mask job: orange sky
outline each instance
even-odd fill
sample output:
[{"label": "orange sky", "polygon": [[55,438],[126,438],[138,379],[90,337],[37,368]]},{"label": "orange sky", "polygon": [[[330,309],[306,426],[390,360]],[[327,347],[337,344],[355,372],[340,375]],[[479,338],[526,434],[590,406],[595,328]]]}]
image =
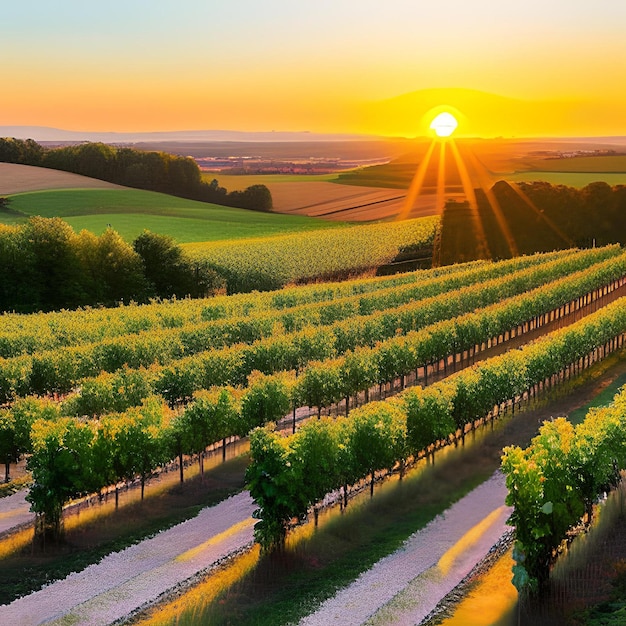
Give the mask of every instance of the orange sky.
[{"label": "orange sky", "polygon": [[431,4],[412,0],[318,0],[314,3],[296,3],[289,0],[210,2],[203,0],[111,0],[105,4],[76,0],[22,0],[3,7],[3,35],[0,39],[2,96],[0,125],[42,125],[77,130],[129,131],[199,129],[274,130],[371,133],[407,136],[425,134],[428,124],[421,119],[433,106],[450,105],[464,115],[458,134],[486,136],[626,135],[626,36],[626,4],[620,1],[546,0],[439,0]]}]

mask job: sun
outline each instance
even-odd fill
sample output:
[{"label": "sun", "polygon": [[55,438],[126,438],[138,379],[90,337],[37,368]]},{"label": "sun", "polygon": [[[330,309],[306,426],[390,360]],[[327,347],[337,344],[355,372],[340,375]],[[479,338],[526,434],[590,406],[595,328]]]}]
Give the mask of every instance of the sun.
[{"label": "sun", "polygon": [[458,125],[457,119],[449,112],[441,112],[432,121],[430,125],[430,129],[433,129],[438,137],[449,137],[456,129]]}]

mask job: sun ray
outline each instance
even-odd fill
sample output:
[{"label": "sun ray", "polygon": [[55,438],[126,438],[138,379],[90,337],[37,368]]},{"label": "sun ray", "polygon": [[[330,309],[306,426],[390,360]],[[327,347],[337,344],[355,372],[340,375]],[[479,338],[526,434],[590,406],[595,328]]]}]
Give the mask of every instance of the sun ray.
[{"label": "sun ray", "polygon": [[440,215],[443,211],[445,202],[445,166],[446,146],[446,142],[442,141],[440,144],[440,151],[438,172],[437,181],[437,210]]},{"label": "sun ray", "polygon": [[471,179],[466,166],[462,159],[455,141],[451,138],[450,143],[451,151],[458,169],[465,195],[470,207],[472,218],[472,224],[476,238],[479,258],[490,258],[491,256],[488,245],[484,228],[479,214],[477,201]]},{"label": "sun ray", "polygon": [[534,203],[520,187],[515,181],[506,181],[509,185],[517,194],[531,209],[535,214],[545,222],[548,227],[552,229],[555,234],[566,242],[569,246],[573,246],[574,244],[573,240],[564,233],[551,219],[538,209],[538,208]]},{"label": "sun ray", "polygon": [[519,256],[519,250],[513,235],[499,203],[492,190],[492,184],[488,173],[486,169],[476,156],[470,147],[468,147],[466,153],[469,157],[470,162],[476,174],[477,180],[480,187],[482,189],[493,212],[499,227],[505,239],[507,245],[513,257]]},{"label": "sun ray", "polygon": [[430,163],[436,142],[435,138],[431,143],[425,156],[419,165],[413,178],[404,201],[403,206],[396,219],[401,220],[407,219],[420,192]]}]

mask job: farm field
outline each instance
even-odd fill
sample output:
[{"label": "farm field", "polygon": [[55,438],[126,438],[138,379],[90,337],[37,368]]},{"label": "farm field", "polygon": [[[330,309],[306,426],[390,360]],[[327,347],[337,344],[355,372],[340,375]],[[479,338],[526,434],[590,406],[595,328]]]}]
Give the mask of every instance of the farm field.
[{"label": "farm field", "polygon": [[596,173],[602,174],[609,173],[626,173],[626,155],[599,155],[595,156],[579,156],[563,158],[552,158],[534,159],[530,156],[525,159],[525,164],[528,169],[533,170],[561,172]]},{"label": "farm field", "polygon": [[[84,177],[57,171],[18,165],[6,170],[0,167],[0,195],[10,196],[10,212],[0,212],[0,222],[13,223],[23,221],[32,215],[63,218],[77,230],[85,228],[99,235],[110,225],[126,240],[132,240],[145,229],[170,235],[180,242],[191,242],[246,238],[337,227],[342,225],[300,216],[286,216],[252,211],[193,201],[161,193],[119,187]],[[28,168],[21,183],[18,176],[13,184],[13,168]],[[30,186],[44,186],[44,191],[24,191]],[[80,187],[70,189],[65,188],[72,182]],[[61,188],[53,188],[57,183]]]},{"label": "farm field", "polygon": [[[149,426],[157,432],[175,432],[175,428],[191,427],[192,414],[201,415],[200,406],[212,414],[214,403],[219,397],[220,406],[231,406],[242,415],[260,416],[258,404],[251,404],[254,393],[272,393],[282,398],[274,408],[261,409],[268,420],[290,413],[297,396],[299,407],[322,407],[337,403],[344,397],[343,382],[331,383],[333,368],[347,367],[351,354],[373,359],[369,367],[377,364],[368,376],[349,392],[350,404],[354,406],[353,395],[358,389],[363,403],[363,383],[371,388],[372,397],[378,381],[395,382],[418,369],[422,370],[427,358],[441,361],[438,356],[426,357],[426,353],[416,353],[418,362],[393,365],[393,361],[382,360],[384,354],[399,356],[398,350],[411,349],[428,350],[424,334],[415,337],[412,333],[423,323],[435,324],[427,333],[439,332],[450,340],[453,326],[443,326],[437,331],[436,326],[448,319],[461,328],[479,328],[481,316],[492,316],[488,298],[492,298],[493,312],[502,309],[501,329],[524,326],[522,312],[534,320],[548,304],[564,314],[567,303],[590,290],[594,293],[595,305],[585,304],[585,312],[603,304],[610,292],[597,288],[626,275],[623,256],[617,247],[580,252],[564,252],[518,259],[500,264],[479,263],[403,275],[338,284],[334,289],[350,290],[354,293],[345,300],[337,299],[338,294],[323,284],[262,294],[218,298],[214,301],[148,305],[149,316],[172,329],[164,334],[162,330],[152,334],[161,350],[166,346],[175,351],[155,356],[149,371],[128,369],[131,353],[134,338],[150,340],[150,332],[136,334],[144,326],[134,316],[141,313],[144,307],[128,307],[135,320],[135,332],[125,336],[116,348],[106,340],[71,342],[72,347],[46,353],[36,350],[30,355],[23,354],[2,359],[3,389],[18,395],[33,393],[23,386],[29,381],[37,387],[39,395],[54,397],[55,393],[71,393],[58,400],[44,401],[39,399],[33,404],[50,416],[53,411],[56,421],[46,426],[42,421],[38,427],[41,437],[53,437],[58,428],[84,428],[69,415],[94,415],[94,405],[76,404],[91,398],[105,400],[100,424],[110,424],[113,429],[102,430],[102,436],[107,432],[112,434],[125,423],[139,429]],[[239,343],[223,347],[222,354],[227,360],[220,363],[217,350],[203,354],[202,347],[209,348],[213,341],[207,334],[203,340],[201,332],[204,326],[194,323],[189,327],[185,321],[186,308],[196,316],[204,310],[206,315],[205,329],[215,328],[214,338],[221,335],[228,324],[234,333],[237,326],[248,336],[233,334],[231,342],[245,341],[241,355],[246,355],[237,366]],[[17,346],[21,337],[28,344],[27,335],[35,329],[27,321],[43,326],[35,335],[40,336],[47,325],[54,334],[62,335],[63,317],[51,314],[39,316],[5,316],[7,324],[15,324],[12,342]],[[94,380],[66,378],[71,367],[83,367],[91,363],[95,374],[102,366],[105,355],[119,364],[105,367],[118,379],[99,374]],[[295,381],[280,370],[294,368],[282,357],[276,361],[281,351],[285,356],[299,344],[297,357],[300,371],[297,384],[301,391],[292,396],[287,390]],[[276,322],[293,324],[299,314],[306,321],[301,331],[275,335]],[[249,325],[258,321],[272,335],[271,339],[255,339],[249,333]],[[122,387],[129,403],[126,408],[106,404],[107,386],[118,391],[110,398],[122,399]],[[191,389],[187,382],[195,379],[196,389],[222,384],[222,391],[187,395]],[[331,376],[325,384],[326,396],[315,396],[312,385],[320,375]],[[187,356],[187,349],[176,349],[176,343],[182,341],[190,347],[192,339],[200,351],[196,360]],[[355,315],[355,307],[371,306],[383,308],[372,317]],[[209,368],[219,377],[224,372],[223,365],[229,367],[236,378],[208,380]],[[462,338],[460,333],[454,345],[463,352],[468,350],[482,341],[471,335],[470,344],[456,343]],[[367,328],[369,324],[376,324],[359,339],[356,334],[347,344],[349,329]],[[155,390],[164,393],[175,410],[170,412],[153,394]],[[226,437],[228,432],[211,430],[210,443]],[[466,322],[462,322],[464,311],[473,311],[479,303],[486,309],[477,311]],[[116,320],[116,309],[110,309],[102,323],[108,325]],[[246,376],[253,368],[265,371],[265,376],[254,375],[246,382]],[[87,311],[71,315],[89,318],[104,313]],[[81,328],[77,318],[66,317],[71,328]],[[427,365],[429,379],[434,378],[436,368],[433,362]],[[436,284],[442,295],[423,300],[427,294],[433,294]],[[144,343],[136,354],[147,356],[148,343]],[[268,350],[280,350],[269,362],[265,356]],[[440,318],[432,317],[444,301],[449,308],[441,308]],[[15,397],[12,401],[17,408],[25,401]],[[90,422],[95,437],[98,430],[97,422]],[[406,291],[409,287],[421,290],[422,295]],[[230,391],[232,384],[242,385],[239,391]],[[320,327],[311,326],[318,313]],[[541,284],[540,292],[526,291]],[[154,375],[163,383],[148,382]],[[142,407],[132,408],[149,396]],[[251,414],[245,406],[257,406]],[[159,464],[163,462],[163,456],[153,458]],[[411,299],[402,304],[401,294]],[[453,292],[459,294],[456,301],[450,296]],[[200,445],[208,445],[207,441],[199,438]],[[439,341],[433,333],[433,346]],[[500,334],[495,328],[491,322],[491,331]],[[517,316],[512,316],[512,310],[519,310]],[[44,371],[49,382],[44,384]],[[178,456],[170,449],[171,458]],[[502,279],[494,277],[502,271]],[[243,317],[236,321],[241,312],[245,312]],[[386,335],[389,339],[377,344]],[[293,341],[294,348],[289,348],[289,341]],[[308,304],[302,304],[300,294]],[[118,413],[106,415],[112,409]],[[126,309],[120,309],[120,313],[127,314]],[[235,374],[237,367],[245,368]],[[441,347],[449,351],[449,344]],[[76,395],[77,385],[82,391]],[[340,385],[332,391],[334,383]],[[340,348],[340,338],[345,347]],[[144,364],[150,364],[150,356]],[[210,360],[205,359],[212,352]],[[198,434],[188,440],[195,440]]]},{"label": "farm field", "polygon": [[611,186],[622,185],[626,184],[626,173],[602,172],[593,173],[589,172],[579,172],[528,170],[504,175],[502,179],[518,182],[529,182],[542,181],[547,182],[553,185],[564,185],[578,188],[582,188],[592,183],[600,181],[604,182]]},{"label": "farm field", "polygon": [[[208,593],[212,585],[219,584],[219,577],[208,577],[203,587],[199,588],[197,593],[192,591],[189,595],[173,602],[171,606],[164,607],[162,611],[157,611],[155,615],[146,620],[145,623],[156,624],[174,623],[176,619],[183,620],[175,623],[193,623],[193,619],[199,619],[199,614],[205,618],[218,622],[227,615],[238,614],[243,623],[267,624],[274,623],[294,623],[294,613],[288,616],[281,612],[281,604],[288,604],[285,595],[296,593],[288,579],[293,573],[283,572],[280,563],[275,562],[263,564],[263,569],[271,572],[271,577],[276,577],[280,573],[283,577],[278,584],[279,587],[289,587],[289,592],[276,592],[277,599],[273,601],[265,598],[266,602],[274,602],[274,609],[265,609],[263,600],[259,600],[259,604],[248,606],[244,600],[242,607],[242,601],[248,593],[253,594],[252,588],[257,584],[251,581],[239,583],[230,582],[234,587],[231,592],[222,594],[222,600],[218,603],[203,598],[203,594]],[[320,515],[320,528],[310,537],[311,530],[304,533],[302,541],[295,538],[289,549],[290,561],[301,563],[300,567],[305,568],[309,560],[315,561],[315,566],[310,568],[309,577],[315,577],[318,581],[321,577],[320,568],[326,565],[319,563],[320,555],[324,553],[324,542],[329,544],[327,550],[338,549],[338,545],[332,541],[331,537],[341,532],[342,541],[349,542],[348,536],[343,534],[339,527],[344,526],[345,532],[349,528],[353,529],[362,524],[371,524],[373,520],[369,519],[360,523],[352,521],[355,511],[349,507],[347,510],[351,517],[343,522],[344,513],[341,521],[335,516],[328,517],[323,514]],[[532,435],[538,419],[549,417],[552,411],[562,411],[569,401],[571,406],[576,406],[581,401],[581,397],[589,397],[590,390],[588,388],[585,396],[578,395],[577,400],[563,399],[560,405],[550,405],[529,415],[524,413],[516,418],[517,427],[527,428],[523,436],[520,430],[516,436],[528,437]],[[475,452],[476,456],[472,455],[473,462],[466,458],[467,466],[455,473],[456,478],[462,476],[466,477],[472,474],[471,466],[475,472],[477,466],[493,455],[493,467],[496,467],[499,460],[499,452],[501,444],[493,441],[486,446],[491,451],[485,455],[485,450]],[[350,607],[342,611],[336,609],[335,613],[322,614],[321,618],[306,619],[301,623],[322,624],[328,623],[331,616],[338,623],[359,623],[363,622],[362,615],[353,622],[354,606],[350,602]],[[381,585],[379,580],[395,580],[398,572],[394,569],[394,574],[389,573],[378,577],[375,594],[378,598],[387,595],[386,585]],[[381,516],[391,515],[390,507],[392,502],[387,503],[381,502],[377,505],[373,500],[370,504],[370,508],[376,511],[375,517],[378,521]],[[312,579],[307,578],[301,582],[302,592],[305,588],[311,593],[307,595],[314,595],[320,591],[307,589],[309,585],[314,585]],[[444,469],[452,457],[446,456],[444,450],[444,457],[436,462],[434,467],[441,471],[443,462]],[[380,617],[376,616],[370,623],[383,624],[388,623],[389,614],[382,613]],[[244,576],[246,571],[242,571],[243,564],[231,574],[231,581],[233,575],[237,578]],[[594,394],[603,385],[596,382],[591,382],[594,388],[590,394]],[[449,468],[443,470],[448,476],[447,480],[451,482],[453,469]],[[330,567],[328,571],[323,569],[324,577],[333,577],[333,571]],[[422,494],[411,497],[424,497],[424,492],[428,492],[428,488],[423,483],[422,488]],[[394,528],[402,524],[401,520],[396,518]],[[505,428],[511,428],[512,425],[507,418]],[[483,434],[476,436],[476,441],[482,441]],[[402,501],[412,498],[404,493]],[[291,571],[292,565],[285,565],[285,570]],[[400,603],[399,608],[406,609],[407,605]],[[410,560],[410,555],[405,554],[402,558]],[[368,602],[372,601],[372,594],[368,594]],[[189,602],[196,603],[196,607],[189,606]],[[404,482],[407,492],[411,489]],[[298,540],[305,544],[299,546]],[[405,553],[406,547],[399,552]],[[432,575],[428,580],[432,583]],[[187,607],[186,613],[182,608]],[[412,479],[405,477],[405,481]],[[379,494],[378,498],[385,498]],[[254,580],[258,581],[258,574]],[[394,613],[398,613],[397,606]],[[498,430],[501,436],[503,431]],[[432,482],[432,473],[429,478]],[[395,610],[391,609],[392,616]],[[424,481],[429,480],[423,476]],[[328,524],[328,529],[326,532],[326,524]],[[395,502],[397,507],[400,502]],[[361,600],[356,601],[361,605]],[[598,376],[597,372],[592,376]],[[511,437],[510,431],[507,437]],[[446,486],[442,490],[446,492]],[[449,514],[446,513],[446,520]],[[368,506],[363,503],[363,507]]]},{"label": "farm field", "polygon": [[626,2],[595,2],[443,2],[331,3],[299,2],[175,2],[60,2],[6,2],[0,49],[5,50],[0,128],[0,626],[626,626],[626,81]]},{"label": "farm field", "polygon": [[202,171],[202,179],[207,182],[217,179],[220,185],[230,190],[242,190],[249,186],[257,184],[263,184],[267,185],[294,182],[335,182],[337,178],[337,173],[323,174],[241,174],[241,175],[218,172],[212,172]]},{"label": "farm field", "polygon": [[24,192],[57,189],[79,188],[88,189],[122,189],[123,187],[101,180],[52,169],[9,163],[0,163],[0,196],[4,196]]},{"label": "farm field", "polygon": [[76,230],[85,228],[99,235],[110,225],[126,240],[133,240],[145,229],[174,236],[178,242],[195,242],[268,236],[289,232],[297,232],[337,226],[326,222],[297,216],[289,217],[188,200],[154,192],[127,189],[113,190],[56,190],[26,193],[10,196],[12,211],[18,211],[26,216],[39,215],[46,217],[61,217]]},{"label": "farm field", "polygon": [[[274,210],[279,213],[320,217],[329,220],[342,220],[355,222],[393,219],[401,212],[408,185],[393,190],[394,185],[385,184],[343,185],[341,176],[333,174],[315,176],[295,175],[250,175],[241,176],[216,174],[219,183],[229,189],[244,188],[253,184],[264,184],[269,188],[273,198]],[[438,214],[433,197],[424,196],[418,199],[413,210],[407,217],[413,218]],[[212,179],[211,174],[205,174],[205,179]]]}]

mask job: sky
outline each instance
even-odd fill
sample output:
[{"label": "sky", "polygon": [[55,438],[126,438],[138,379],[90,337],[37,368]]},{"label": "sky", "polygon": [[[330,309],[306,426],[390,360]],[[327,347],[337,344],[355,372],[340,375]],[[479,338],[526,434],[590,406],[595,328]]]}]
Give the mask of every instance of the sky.
[{"label": "sky", "polygon": [[460,118],[459,133],[471,136],[581,136],[626,135],[626,2],[619,0],[313,0],[304,3],[290,0],[50,0],[1,0],[0,77],[0,125],[36,125],[90,131],[141,131],[207,129],[364,133],[411,137],[426,134],[432,111],[447,108]]}]

